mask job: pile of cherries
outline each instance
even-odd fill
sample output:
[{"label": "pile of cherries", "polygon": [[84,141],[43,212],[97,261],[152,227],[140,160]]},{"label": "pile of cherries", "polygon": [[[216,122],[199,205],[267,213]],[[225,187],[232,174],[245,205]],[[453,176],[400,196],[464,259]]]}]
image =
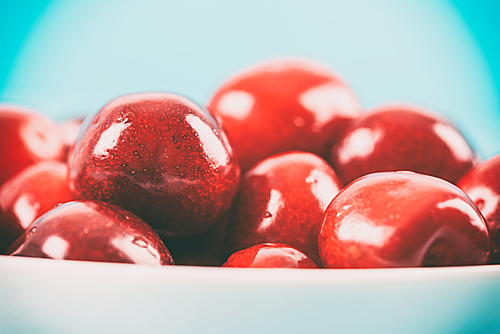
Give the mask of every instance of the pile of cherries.
[{"label": "pile of cherries", "polygon": [[390,105],[364,112],[351,90],[327,68],[307,60],[276,60],[257,66],[239,74],[223,84],[213,96],[206,109],[181,96],[164,93],[140,93],[116,98],[85,120],[71,120],[58,124],[37,113],[7,106],[0,108],[0,252],[9,255],[62,259],[170,265],[179,264],[237,267],[314,268],[368,268],[467,265],[500,263],[500,155],[481,163],[460,132],[447,119],[419,107],[406,105]]}]

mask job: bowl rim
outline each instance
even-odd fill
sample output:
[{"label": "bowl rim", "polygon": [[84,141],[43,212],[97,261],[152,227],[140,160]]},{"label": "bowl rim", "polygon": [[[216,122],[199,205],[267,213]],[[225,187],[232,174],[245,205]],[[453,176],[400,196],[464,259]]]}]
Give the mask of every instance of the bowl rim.
[{"label": "bowl rim", "polygon": [[221,286],[273,286],[318,287],[336,287],[344,285],[417,284],[433,282],[468,281],[491,280],[500,281],[500,265],[495,264],[489,265],[438,267],[385,268],[367,269],[310,269],[228,268],[179,265],[175,266],[155,266],[149,265],[48,259],[0,255],[0,275],[36,275],[49,277],[55,275],[73,277],[97,277],[103,280],[120,278],[126,280],[149,280],[187,285],[199,285],[200,283]]}]

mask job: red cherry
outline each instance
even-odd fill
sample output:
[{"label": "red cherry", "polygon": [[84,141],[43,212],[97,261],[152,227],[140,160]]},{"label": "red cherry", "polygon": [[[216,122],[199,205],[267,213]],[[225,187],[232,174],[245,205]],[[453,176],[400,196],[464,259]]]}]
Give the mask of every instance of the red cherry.
[{"label": "red cherry", "polygon": [[227,247],[227,229],[229,214],[222,221],[218,222],[207,231],[203,233],[186,237],[170,237],[162,236],[162,239],[167,246],[170,252],[175,259],[176,265],[207,266],[215,266],[219,267],[226,261],[229,254]]},{"label": "red cherry", "polygon": [[241,188],[241,193],[235,205],[234,211],[230,224],[230,236],[231,250],[236,251],[257,244],[266,242],[283,243],[296,248],[320,264],[317,246],[317,237],[320,225],[323,219],[325,209],[341,187],[334,171],[324,160],[312,153],[300,152],[289,152],[270,157],[262,161],[244,175]]},{"label": "red cherry", "polygon": [[65,163],[54,161],[42,161],[26,168],[11,178],[0,187],[0,252],[4,252],[28,227],[32,222],[42,214],[59,204],[73,200],[74,198],[68,186],[67,173],[67,167]]},{"label": "red cherry", "polygon": [[331,152],[331,162],[340,179],[346,184],[361,176],[374,172],[387,171],[407,170],[439,177],[454,183],[475,163],[476,157],[472,149],[462,135],[448,121],[441,119],[427,111],[418,108],[407,106],[387,106],[372,111],[359,118],[349,127],[341,141],[334,145]]},{"label": "red cherry", "polygon": [[33,223],[25,233],[24,242],[11,255],[73,260],[168,265],[173,263],[171,255],[157,234],[140,218],[121,208],[107,203],[91,201],[83,201],[66,203],[44,214]]},{"label": "red cherry", "polygon": [[360,108],[356,99],[350,89],[335,75],[327,68],[305,60],[279,60],[266,63],[247,70],[226,83],[217,91],[207,107],[221,122],[230,140],[243,172],[246,171],[259,161],[276,153],[292,150],[303,150],[313,152],[322,156],[328,156],[328,150],[339,138],[349,122],[360,114]]},{"label": "red cherry", "polygon": [[491,263],[500,263],[500,154],[495,157],[476,165],[470,169],[458,183],[458,185],[474,202],[485,218],[489,229],[490,237],[492,242],[491,253]]},{"label": "red cherry", "polygon": [[252,246],[248,248],[239,251],[231,255],[223,267],[266,268],[318,268],[316,264],[303,253],[296,249],[285,244],[271,243],[265,243]]},{"label": "red cherry", "polygon": [[137,94],[120,97],[107,104],[89,121],[79,136],[69,160],[69,171],[70,187],[77,197],[99,200],[116,204],[134,212],[158,231],[166,235],[185,236],[203,232],[224,216],[232,204],[239,182],[239,169],[225,136],[208,113],[187,99],[175,95],[158,93],[154,94]]},{"label": "red cherry", "polygon": [[68,156],[72,150],[77,138],[84,119],[80,118],[71,118],[67,119],[60,123],[61,128],[63,131],[67,148],[67,152],[66,156]]},{"label": "red cherry", "polygon": [[54,122],[42,115],[29,111],[17,108],[4,106],[0,106],[0,186],[15,174],[30,165],[43,160],[63,160],[65,155],[66,148],[64,135],[60,127]]},{"label": "red cherry", "polygon": [[80,129],[84,120],[83,118],[70,118],[61,122],[60,125],[64,133],[67,145],[69,146],[73,144],[76,140]]},{"label": "red cherry", "polygon": [[388,172],[371,174],[358,179],[343,189],[328,206],[320,232],[318,241],[321,258],[326,268],[363,268],[485,264],[488,260],[489,248],[488,231],[484,218],[474,204],[461,190],[450,183],[435,177],[408,172]]}]

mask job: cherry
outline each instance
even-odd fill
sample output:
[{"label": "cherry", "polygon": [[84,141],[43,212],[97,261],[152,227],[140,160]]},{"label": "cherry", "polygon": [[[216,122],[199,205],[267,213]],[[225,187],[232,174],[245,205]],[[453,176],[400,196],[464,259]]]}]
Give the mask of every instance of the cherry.
[{"label": "cherry", "polygon": [[480,163],[471,168],[459,181],[458,185],[472,200],[485,217],[489,229],[490,237],[492,242],[491,249],[491,263],[500,263],[500,155],[496,155],[488,160]]},{"label": "cherry", "polygon": [[262,161],[244,175],[242,182],[240,195],[236,203],[230,225],[229,238],[232,252],[257,244],[269,242],[286,244],[296,248],[311,258],[316,262],[320,263],[317,245],[317,238],[320,225],[323,219],[325,209],[341,187],[334,171],[324,160],[314,154],[305,152],[287,152],[270,157]]},{"label": "cherry", "polygon": [[247,171],[255,164],[265,158],[277,153],[292,150],[306,150],[326,157],[328,150],[340,137],[344,129],[352,119],[360,114],[360,108],[356,99],[350,89],[335,75],[327,68],[306,60],[277,60],[268,62],[247,70],[222,85],[214,95],[209,103],[208,108],[221,122],[229,138],[243,171]]},{"label": "cherry", "polygon": [[28,227],[32,222],[42,214],[59,204],[73,200],[74,198],[68,186],[67,173],[67,167],[65,163],[54,161],[42,161],[26,168],[11,178],[0,187],[0,252],[4,252]]},{"label": "cherry", "polygon": [[59,124],[63,131],[65,136],[66,142],[68,146],[72,145],[76,140],[80,129],[85,118],[81,118],[77,117],[78,118],[72,118],[66,119]]},{"label": "cherry", "polygon": [[76,197],[105,201],[121,206],[138,215],[160,233],[169,236],[187,236],[203,232],[222,218],[230,208],[237,191],[240,176],[239,169],[225,135],[206,111],[185,98],[170,94],[151,93],[129,95],[117,98],[106,105],[92,118],[86,119],[69,160],[69,174],[70,186]]},{"label": "cherry", "polygon": [[447,121],[420,108],[400,105],[401,106],[388,106],[373,110],[357,119],[346,131],[343,138],[331,149],[331,162],[340,179],[346,184],[363,175],[375,172],[388,171],[407,170],[439,177],[454,183],[476,162],[476,156],[467,142],[454,126]]},{"label": "cherry", "polygon": [[171,255],[157,234],[143,220],[131,213],[119,207],[107,203],[92,201],[77,201],[64,204],[44,214],[33,223],[25,233],[24,242],[11,255],[71,260],[135,263],[146,264],[169,265],[174,264]]},{"label": "cherry", "polygon": [[67,149],[63,131],[55,122],[40,114],[26,110],[14,107],[0,106],[0,186],[12,176],[30,165],[43,160],[63,160]]},{"label": "cherry", "polygon": [[70,118],[63,121],[59,124],[64,133],[67,149],[66,157],[68,157],[73,148],[75,142],[77,138],[81,127],[84,120],[83,118]]},{"label": "cherry", "polygon": [[387,172],[371,174],[356,180],[342,190],[328,206],[321,228],[318,241],[321,258],[326,268],[363,268],[485,264],[488,260],[489,250],[489,241],[488,230],[484,218],[474,204],[460,189],[448,182],[435,177],[409,172]]},{"label": "cherry", "polygon": [[266,268],[318,268],[316,264],[304,254],[298,250],[285,244],[273,243],[265,243],[252,246],[248,248],[239,251],[231,255],[227,261],[223,265],[223,267]]},{"label": "cherry", "polygon": [[175,259],[176,265],[207,266],[215,266],[219,267],[226,261],[229,254],[227,247],[227,228],[229,215],[228,215],[211,227],[209,230],[203,233],[185,237],[175,237],[161,236],[163,241],[167,246],[170,252]]}]

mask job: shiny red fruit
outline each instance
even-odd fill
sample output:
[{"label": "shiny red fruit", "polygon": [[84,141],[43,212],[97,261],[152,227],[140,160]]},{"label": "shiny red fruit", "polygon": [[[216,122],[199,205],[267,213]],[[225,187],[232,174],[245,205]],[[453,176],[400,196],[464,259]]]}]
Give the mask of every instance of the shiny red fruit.
[{"label": "shiny red fruit", "polygon": [[458,188],[450,183],[435,177],[408,172],[388,172],[370,174],[355,181],[343,189],[328,206],[319,235],[319,251],[324,265],[328,268],[367,268],[463,265],[484,264],[488,262],[489,248],[489,237],[485,220],[471,200]]},{"label": "shiny red fruit", "polygon": [[346,184],[361,176],[374,172],[406,170],[439,177],[454,183],[476,162],[475,154],[467,142],[457,129],[447,121],[419,108],[407,106],[387,106],[372,111],[359,118],[349,127],[341,141],[334,145],[331,151],[331,163],[342,181]]},{"label": "shiny red fruit", "polygon": [[500,154],[490,159],[480,163],[471,168],[457,184],[474,202],[485,218],[489,229],[490,237],[492,242],[491,253],[491,262],[496,263],[500,263]]},{"label": "shiny red fruit", "polygon": [[281,154],[265,159],[245,174],[242,182],[240,195],[235,206],[229,229],[230,242],[232,251],[240,250],[256,244],[269,242],[286,244],[296,248],[304,253],[316,262],[320,263],[317,245],[317,237],[320,225],[323,219],[325,209],[341,187],[334,171],[324,160],[312,153],[300,152],[290,152]]},{"label": "shiny red fruit", "polygon": [[64,134],[61,128],[54,122],[42,115],[26,110],[13,107],[4,106],[0,106],[0,186],[11,177],[30,165],[43,160],[63,160],[67,149]]},{"label": "shiny red fruit", "polygon": [[55,207],[56,205],[70,201],[74,199],[69,188],[67,177],[67,167],[65,163],[54,161],[42,161],[26,168],[11,178],[0,187],[0,252],[3,253],[28,227],[32,222],[42,214]]},{"label": "shiny red fruit", "polygon": [[157,234],[143,220],[131,213],[119,207],[107,203],[91,201],[79,201],[64,204],[44,214],[33,223],[25,233],[24,242],[11,255],[71,260],[132,263],[156,265],[170,265],[174,263],[169,252]]},{"label": "shiny red fruit", "polygon": [[232,205],[239,183],[239,169],[225,136],[208,113],[187,99],[172,94],[153,93],[128,95],[116,99],[104,106],[93,118],[86,120],[69,161],[69,171],[70,187],[77,197],[99,200],[116,204],[132,211],[161,233],[172,236],[185,236],[203,232],[222,218]]},{"label": "shiny red fruit", "polygon": [[335,75],[328,69],[313,62],[302,60],[275,60],[249,69],[223,84],[211,99],[208,108],[222,123],[238,158],[242,171],[246,171],[263,159],[277,153],[292,150],[301,150],[313,152],[322,156],[328,156],[328,150],[340,137],[348,123],[360,114],[360,106],[350,89]]},{"label": "shiny red fruit", "polygon": [[248,248],[239,251],[231,255],[223,267],[263,268],[319,268],[316,264],[303,253],[296,249],[285,244],[273,243],[265,243],[252,246]]}]

